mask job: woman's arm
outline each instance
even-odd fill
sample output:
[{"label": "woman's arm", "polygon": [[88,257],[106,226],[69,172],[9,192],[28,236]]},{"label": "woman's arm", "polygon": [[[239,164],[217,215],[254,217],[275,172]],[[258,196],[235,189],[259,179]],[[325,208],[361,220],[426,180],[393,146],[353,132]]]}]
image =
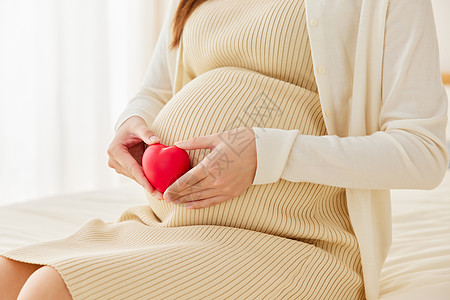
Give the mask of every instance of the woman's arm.
[{"label": "woman's arm", "polygon": [[276,182],[280,178],[295,182],[308,182],[349,188],[372,189],[394,189],[398,188],[421,189],[433,189],[440,183],[445,173],[448,163],[448,155],[445,143],[445,130],[447,119],[447,97],[440,78],[438,46],[432,9],[430,1],[391,0],[387,18],[383,70],[382,105],[379,121],[380,130],[369,136],[344,137],[300,135],[298,130],[286,130],[254,127],[256,137],[258,164],[253,184],[263,184]]},{"label": "woman's arm", "polygon": [[157,115],[163,107],[172,97],[172,84],[169,73],[169,68],[168,57],[171,51],[177,51],[174,49],[169,51],[169,43],[171,39],[171,26],[172,11],[176,1],[172,1],[164,19],[161,31],[158,38],[153,55],[145,73],[144,81],[139,92],[129,102],[125,110],[121,113],[116,122],[115,127],[116,133],[120,126],[125,121],[132,116],[139,116],[144,119],[148,127],[150,127]]},{"label": "woman's arm", "polygon": [[112,168],[118,173],[133,179],[155,197],[162,199],[162,194],[158,191],[149,183],[142,170],[141,161],[143,153],[147,145],[160,142],[159,137],[154,134],[150,127],[157,115],[163,107],[172,97],[172,87],[169,68],[175,49],[169,51],[169,42],[171,39],[171,32],[169,27],[172,15],[174,5],[177,1],[172,1],[164,20],[162,29],[158,38],[156,48],[146,72],[143,85],[135,97],[131,99],[126,108],[121,114],[116,122],[115,129],[115,135],[108,148],[108,166]]}]

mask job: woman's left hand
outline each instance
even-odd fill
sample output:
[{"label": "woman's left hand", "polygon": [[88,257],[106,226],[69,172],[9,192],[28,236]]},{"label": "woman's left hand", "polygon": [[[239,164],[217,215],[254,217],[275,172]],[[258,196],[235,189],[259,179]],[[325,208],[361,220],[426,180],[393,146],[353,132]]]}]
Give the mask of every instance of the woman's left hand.
[{"label": "woman's left hand", "polygon": [[167,202],[171,201],[176,204],[185,205],[186,208],[204,208],[218,204],[229,200],[242,194],[253,182],[256,173],[257,159],[255,136],[253,129],[248,127],[238,128],[206,136],[197,137],[181,142],[176,142],[175,145],[180,148],[187,150],[202,149],[214,149],[204,159],[182,176],[166,189],[163,195],[164,200]]}]

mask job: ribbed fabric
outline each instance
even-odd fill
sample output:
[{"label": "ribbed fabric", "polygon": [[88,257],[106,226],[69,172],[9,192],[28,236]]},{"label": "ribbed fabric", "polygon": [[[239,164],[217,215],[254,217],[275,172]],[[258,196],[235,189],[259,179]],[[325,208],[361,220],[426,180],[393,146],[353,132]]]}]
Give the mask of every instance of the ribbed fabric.
[{"label": "ribbed fabric", "polygon": [[[72,235],[64,239],[26,246],[3,253],[6,257],[27,262],[52,265],[60,272],[75,299],[364,299],[364,292],[359,248],[348,216],[345,189],[317,184],[289,182],[281,179],[277,183],[251,186],[241,195],[226,202],[203,209],[190,209],[157,200],[147,193],[148,205],[132,207],[124,211],[116,223],[105,223],[99,219],[90,220]],[[170,145],[177,141],[220,132],[231,128],[259,126],[268,128],[295,129],[306,135],[327,135],[313,72],[303,2],[291,0],[210,0],[201,5],[188,20],[183,35],[183,63],[188,76],[192,79],[161,110],[151,127],[164,144]],[[188,151],[193,166],[197,165],[211,150]],[[231,163],[236,163],[243,148],[235,151],[235,156],[225,158]]]}]

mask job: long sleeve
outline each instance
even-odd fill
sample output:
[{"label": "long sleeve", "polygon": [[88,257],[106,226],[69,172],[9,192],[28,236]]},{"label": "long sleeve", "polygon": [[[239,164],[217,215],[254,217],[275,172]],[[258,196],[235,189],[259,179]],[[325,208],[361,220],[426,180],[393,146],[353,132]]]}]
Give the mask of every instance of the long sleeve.
[{"label": "long sleeve", "polygon": [[170,24],[170,20],[172,9],[169,8],[164,20],[161,31],[159,35],[155,49],[145,74],[144,81],[139,92],[128,102],[127,106],[117,119],[115,126],[115,132],[119,128],[122,123],[132,116],[140,116],[146,121],[146,125],[150,127],[159,112],[163,107],[172,97],[172,83],[170,78],[169,63],[169,44],[171,37]]},{"label": "long sleeve", "polygon": [[[440,79],[438,47],[432,9],[430,1],[392,0],[388,12],[383,63],[382,98],[382,105],[378,121],[380,130],[370,135],[341,137],[334,135],[317,136],[303,135],[297,130],[287,130],[253,127],[256,137],[258,164],[253,184],[266,184],[275,182],[281,178],[289,181],[298,182],[302,181],[348,188],[369,189],[432,189],[440,183],[445,173],[449,160],[445,142],[445,129],[447,121],[447,95]],[[337,114],[331,117],[339,118]]]}]

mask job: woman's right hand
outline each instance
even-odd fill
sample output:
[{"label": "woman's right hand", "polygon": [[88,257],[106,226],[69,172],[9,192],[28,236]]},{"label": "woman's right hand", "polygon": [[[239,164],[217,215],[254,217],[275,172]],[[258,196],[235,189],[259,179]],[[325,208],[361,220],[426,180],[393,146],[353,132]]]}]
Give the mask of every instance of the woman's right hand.
[{"label": "woman's right hand", "polygon": [[118,173],[133,179],[152,195],[158,199],[163,200],[163,195],[150,184],[144,174],[142,167],[142,156],[147,146],[151,144],[160,143],[160,139],[148,128],[145,121],[140,116],[132,116],[123,123],[121,125],[117,131],[107,151],[109,157],[108,166],[112,168]]}]

